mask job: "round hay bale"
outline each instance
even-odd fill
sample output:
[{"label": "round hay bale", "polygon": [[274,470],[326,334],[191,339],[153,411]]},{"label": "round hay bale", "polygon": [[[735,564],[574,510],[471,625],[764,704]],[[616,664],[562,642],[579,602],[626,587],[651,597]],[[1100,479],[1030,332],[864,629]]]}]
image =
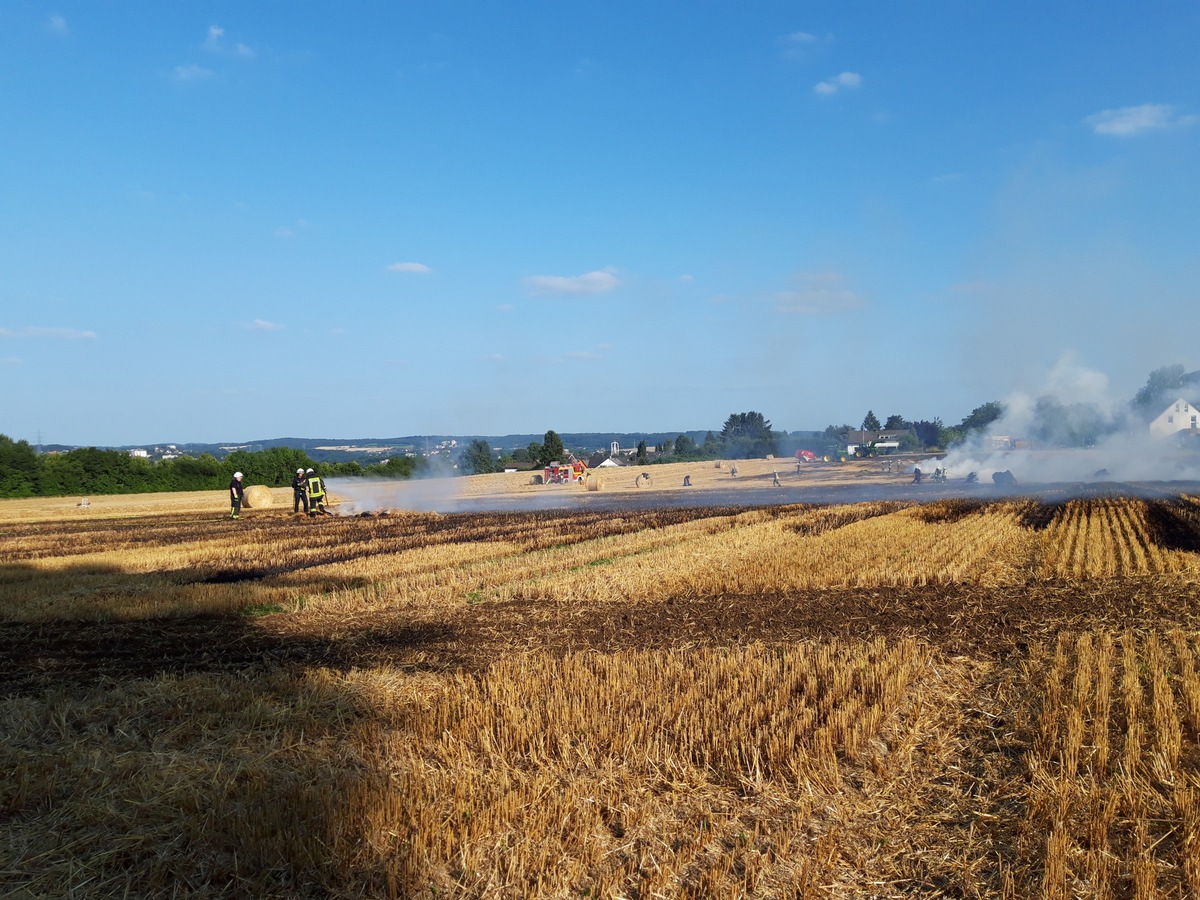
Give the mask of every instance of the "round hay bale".
[{"label": "round hay bale", "polygon": [[586,491],[600,491],[603,486],[603,481],[599,477],[591,476],[590,474],[586,481]]},{"label": "round hay bale", "polygon": [[273,505],[273,496],[269,488],[263,485],[252,485],[245,488],[244,495],[244,502],[247,507],[252,508],[267,508]]}]

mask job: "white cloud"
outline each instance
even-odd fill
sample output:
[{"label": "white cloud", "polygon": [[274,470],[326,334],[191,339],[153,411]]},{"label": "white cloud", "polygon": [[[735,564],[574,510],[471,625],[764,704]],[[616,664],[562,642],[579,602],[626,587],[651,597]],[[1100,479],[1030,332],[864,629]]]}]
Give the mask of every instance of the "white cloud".
[{"label": "white cloud", "polygon": [[173,72],[173,77],[179,81],[195,81],[207,79],[213,75],[213,71],[202,66],[192,64],[176,66]]},{"label": "white cloud", "polygon": [[281,324],[262,319],[255,319],[250,323],[249,327],[254,330],[267,331],[277,331],[287,327]]},{"label": "white cloud", "polygon": [[430,274],[433,270],[428,266],[418,262],[413,262],[399,262],[391,264],[386,268],[390,271],[400,273],[423,274]]},{"label": "white cloud", "polygon": [[818,83],[814,88],[815,92],[826,97],[835,94],[844,89],[851,89],[859,87],[862,82],[862,76],[855,72],[843,72],[834,77]]},{"label": "white cloud", "polygon": [[14,366],[22,364],[22,359],[17,357],[5,357],[0,359],[0,365],[9,366]]},{"label": "white cloud", "polygon": [[208,28],[206,40],[203,45],[206,50],[217,54],[232,55],[245,59],[253,59],[256,54],[253,48],[243,43],[235,43],[232,48],[227,47],[224,41],[225,30],[221,26],[213,25]]},{"label": "white cloud", "polygon": [[47,19],[47,26],[48,30],[56,34],[66,34],[68,30],[67,22],[64,16],[58,13],[54,13]]},{"label": "white cloud", "polygon": [[575,276],[536,275],[524,278],[523,283],[528,293],[532,296],[603,294],[621,285],[612,267]]},{"label": "white cloud", "polygon": [[1152,129],[1164,129],[1174,126],[1195,124],[1199,118],[1195,116],[1178,116],[1173,106],[1168,104],[1142,104],[1144,105],[1105,110],[1087,117],[1083,121],[1094,133],[1122,137],[1127,137]]},{"label": "white cloud", "polygon": [[781,291],[774,295],[777,312],[791,314],[830,314],[862,307],[865,303],[860,296],[845,286],[843,276],[835,272],[805,273],[797,276],[798,286],[791,290]]},{"label": "white cloud", "polygon": [[500,304],[495,307],[498,312],[506,314],[514,312],[516,308],[514,304]]},{"label": "white cloud", "polygon": [[284,239],[289,239],[293,238],[301,231],[309,227],[309,223],[306,219],[297,219],[293,226],[280,226],[274,229],[274,234],[277,238]]},{"label": "white cloud", "polygon": [[805,31],[795,31],[782,36],[777,40],[782,47],[781,56],[787,60],[804,61],[820,53],[824,45],[832,42],[832,35],[821,36]]},{"label": "white cloud", "polygon": [[21,338],[71,340],[92,340],[98,336],[93,331],[64,328],[57,328],[35,327],[31,326],[17,329],[0,328],[0,338]]}]

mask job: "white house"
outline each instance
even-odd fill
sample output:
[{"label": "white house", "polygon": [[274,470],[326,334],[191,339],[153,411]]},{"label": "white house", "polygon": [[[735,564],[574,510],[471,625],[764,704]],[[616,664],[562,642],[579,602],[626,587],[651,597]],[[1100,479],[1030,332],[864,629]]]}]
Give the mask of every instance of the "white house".
[{"label": "white house", "polygon": [[1163,411],[1159,416],[1152,420],[1149,426],[1150,434],[1155,437],[1164,438],[1186,431],[1196,433],[1198,429],[1198,416],[1200,412],[1194,404],[1182,398],[1178,398]]}]

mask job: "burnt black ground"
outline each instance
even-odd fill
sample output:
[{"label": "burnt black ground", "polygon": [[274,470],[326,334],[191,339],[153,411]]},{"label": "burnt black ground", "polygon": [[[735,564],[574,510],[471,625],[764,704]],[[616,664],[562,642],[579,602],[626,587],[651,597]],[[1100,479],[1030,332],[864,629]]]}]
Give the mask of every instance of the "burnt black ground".
[{"label": "burnt black ground", "polygon": [[[257,672],[277,668],[395,666],[414,671],[480,670],[514,647],[554,652],[784,642],[812,639],[914,636],[950,654],[1002,657],[1064,629],[1091,627],[1200,627],[1200,606],[1191,585],[1141,577],[1079,582],[1034,582],[997,589],[961,584],[905,588],[808,591],[747,596],[673,597],[663,601],[614,602],[603,598],[568,605],[527,601],[467,603],[414,619],[411,612],[369,611],[353,621],[309,613],[160,619],[125,622],[62,622],[0,625],[0,693],[39,691],[51,686],[201,672]],[[329,519],[316,523],[276,515],[247,520],[247,540],[306,539],[322,536],[321,551],[301,564],[319,585],[323,563],[442,542],[497,539],[525,540],[530,549],[663,525],[755,507],[773,509],[784,503],[846,503],[880,497],[879,487],[784,491],[774,504],[760,491],[709,491],[665,498],[660,494],[637,496],[571,495],[572,508],[530,512],[508,508],[453,515]],[[966,493],[952,485],[922,484],[887,492],[887,499],[925,501],[964,498],[938,515],[964,516],[994,500],[1027,495],[1040,500],[1025,527],[1046,528],[1060,502],[1073,497],[1139,497],[1151,501],[1151,541],[1190,553],[1200,551],[1200,517],[1178,499],[1181,493],[1200,493],[1200,484],[1161,483],[1149,484],[1050,485],[1004,492],[987,485]],[[199,529],[228,529],[228,521],[197,522],[180,517],[148,517],[131,521],[61,524],[57,539],[77,545],[104,541],[172,543]],[[264,579],[289,569],[286,563],[277,570],[227,568],[166,574],[184,581],[229,582]],[[0,567],[0,585],[39,576],[34,566],[11,561]],[[607,514],[621,509],[636,514],[626,518]],[[38,523],[27,528],[51,531],[53,526]]]}]

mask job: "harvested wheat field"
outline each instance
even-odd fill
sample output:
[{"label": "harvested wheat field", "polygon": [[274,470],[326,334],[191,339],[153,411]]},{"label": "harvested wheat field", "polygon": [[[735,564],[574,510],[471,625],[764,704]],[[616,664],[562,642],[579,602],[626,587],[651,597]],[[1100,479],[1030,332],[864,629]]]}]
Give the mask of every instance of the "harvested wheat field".
[{"label": "harvested wheat field", "polygon": [[0,502],[0,895],[19,897],[645,898],[706,897],[1200,897],[1200,500],[1190,492],[1132,496],[1113,488],[1078,497],[903,495],[845,504],[752,494],[738,504],[589,504],[585,485],[571,507],[293,517],[287,492],[236,522],[223,518],[220,497],[73,503]]}]

